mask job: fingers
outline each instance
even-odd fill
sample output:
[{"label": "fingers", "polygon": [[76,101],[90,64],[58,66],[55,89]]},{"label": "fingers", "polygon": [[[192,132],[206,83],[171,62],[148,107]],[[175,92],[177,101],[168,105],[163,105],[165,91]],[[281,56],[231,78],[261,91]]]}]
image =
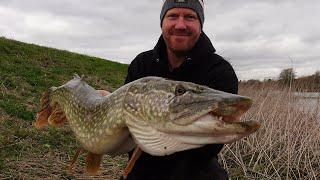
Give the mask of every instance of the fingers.
[{"label": "fingers", "polygon": [[106,96],[111,93],[105,90],[98,90],[99,94],[102,96]]}]

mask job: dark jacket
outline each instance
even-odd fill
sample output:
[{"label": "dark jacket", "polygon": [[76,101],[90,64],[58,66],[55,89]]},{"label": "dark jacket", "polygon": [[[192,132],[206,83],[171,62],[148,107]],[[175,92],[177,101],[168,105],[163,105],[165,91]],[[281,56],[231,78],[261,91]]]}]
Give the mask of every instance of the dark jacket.
[{"label": "dark jacket", "polygon": [[[231,65],[219,55],[215,54],[215,50],[206,34],[202,33],[198,41],[195,46],[187,56],[185,62],[178,68],[170,70],[168,63],[165,42],[161,35],[157,44],[153,50],[147,51],[140,54],[132,61],[128,69],[128,74],[125,83],[147,76],[156,76],[163,77],[174,80],[186,81],[208,86],[215,89],[236,94],[238,90],[238,80],[234,71]],[[158,157],[143,153],[137,161],[132,171],[129,175],[128,179],[134,180],[138,179],[145,180],[153,180],[157,179],[166,180],[182,180],[191,179],[200,180],[225,179],[217,176],[225,177],[225,171],[219,165],[217,161],[217,155],[224,145],[220,144],[218,145],[209,145],[199,148],[176,153],[166,156]]]}]

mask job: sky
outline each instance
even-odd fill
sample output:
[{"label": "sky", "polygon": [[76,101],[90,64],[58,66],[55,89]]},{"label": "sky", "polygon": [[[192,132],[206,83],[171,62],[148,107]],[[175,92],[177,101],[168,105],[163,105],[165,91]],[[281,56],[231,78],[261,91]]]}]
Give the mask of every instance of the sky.
[{"label": "sky", "polygon": [[[0,36],[21,41],[70,51],[102,58],[128,64],[140,53],[153,48],[161,34],[160,23],[160,15],[162,0],[123,0],[119,1],[101,0],[82,1],[78,0],[30,0],[26,1],[18,0],[0,0]],[[282,70],[293,67],[298,77],[314,74],[316,71],[320,71],[320,0],[209,0],[205,0],[205,19],[203,31],[208,35],[218,54],[222,56],[232,64],[240,80],[257,79],[276,79]]]}]

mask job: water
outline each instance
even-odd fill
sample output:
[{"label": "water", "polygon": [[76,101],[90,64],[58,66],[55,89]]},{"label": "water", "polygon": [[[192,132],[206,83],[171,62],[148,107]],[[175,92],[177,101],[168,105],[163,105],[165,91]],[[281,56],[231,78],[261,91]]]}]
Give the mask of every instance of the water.
[{"label": "water", "polygon": [[316,92],[296,92],[295,91],[294,96],[304,98],[319,99],[320,97],[320,93]]},{"label": "water", "polygon": [[312,112],[317,113],[318,118],[319,116],[319,122],[320,120],[320,93],[310,92],[312,93],[303,93],[297,92],[293,94],[295,95],[294,96],[298,97],[298,101],[296,103],[296,107],[300,109],[300,110]]}]

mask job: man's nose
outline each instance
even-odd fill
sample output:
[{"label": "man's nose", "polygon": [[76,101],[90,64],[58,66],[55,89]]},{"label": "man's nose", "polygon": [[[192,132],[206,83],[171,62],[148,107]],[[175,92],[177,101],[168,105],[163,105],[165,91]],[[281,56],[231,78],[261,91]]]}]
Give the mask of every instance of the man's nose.
[{"label": "man's nose", "polygon": [[177,29],[186,29],[186,25],[185,21],[183,17],[179,17],[177,20],[175,27]]}]

